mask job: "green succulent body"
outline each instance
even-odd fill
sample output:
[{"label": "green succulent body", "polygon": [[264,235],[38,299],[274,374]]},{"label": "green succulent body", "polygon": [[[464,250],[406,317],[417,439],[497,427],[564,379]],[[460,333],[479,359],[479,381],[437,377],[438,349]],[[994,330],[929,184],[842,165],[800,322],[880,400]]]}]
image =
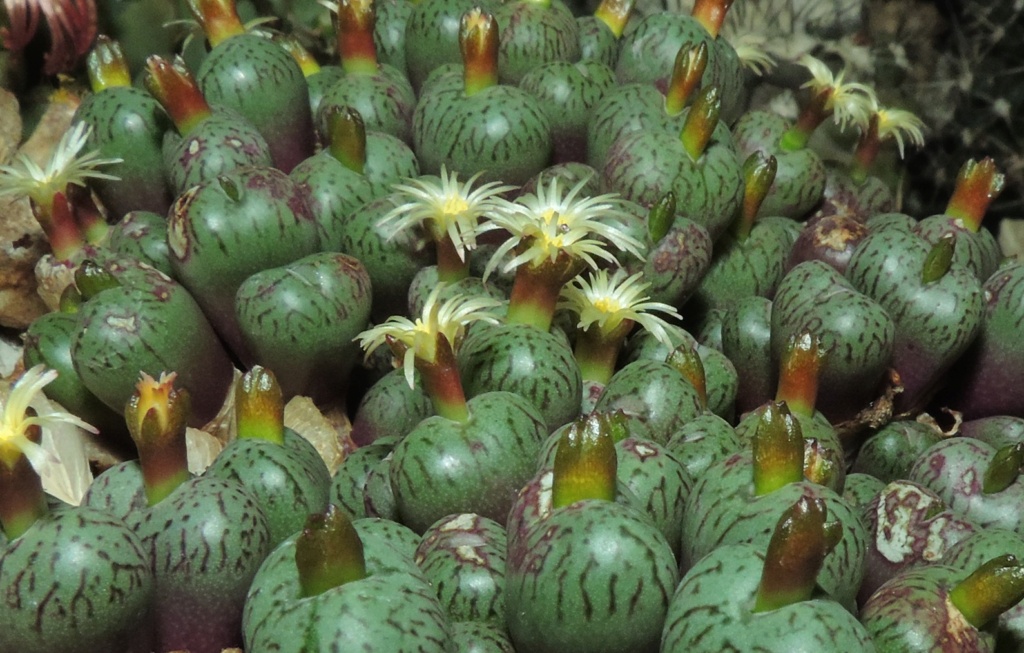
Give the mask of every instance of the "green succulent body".
[{"label": "green succulent body", "polygon": [[504,525],[476,514],[462,513],[448,516],[431,525],[424,533],[414,557],[417,564],[437,591],[438,599],[452,622],[470,621],[488,624],[503,630],[505,622],[505,606],[504,602],[506,559],[506,537]]},{"label": "green succulent body", "polygon": [[671,435],[666,445],[667,450],[672,452],[683,467],[687,485],[692,489],[693,484],[702,476],[713,463],[737,453],[743,449],[745,442],[736,432],[730,423],[715,414],[704,414],[687,422]]},{"label": "green succulent body", "polygon": [[457,354],[459,370],[467,397],[498,390],[513,392],[524,397],[541,412],[547,433],[574,419],[579,413],[582,396],[582,382],[581,373],[570,348],[564,338],[526,324],[512,324],[496,326],[477,324],[466,336]]},{"label": "green succulent body", "polygon": [[887,581],[865,602],[859,618],[871,635],[879,653],[921,653],[935,651],[976,651],[986,653],[995,651],[995,635],[987,629],[979,629],[969,624],[961,613],[949,603],[949,591],[963,575],[958,569],[940,564],[909,570]]},{"label": "green succulent body", "polygon": [[677,565],[670,545],[654,524],[645,516],[633,509],[610,501],[582,500],[553,511],[550,516],[526,532],[523,559],[510,558],[506,581],[506,606],[509,631],[517,649],[543,653],[571,650],[587,653],[654,650],[657,646],[669,599],[678,579]]},{"label": "green succulent body", "polygon": [[394,442],[387,443],[382,439],[380,443],[364,444],[346,456],[332,478],[329,493],[329,502],[344,511],[353,519],[360,519],[366,517],[365,496],[365,486],[367,478],[373,466],[383,460],[394,449]]},{"label": "green succulent body", "polygon": [[78,329],[71,342],[71,356],[76,370],[84,385],[119,415],[134,391],[140,373],[144,372],[155,378],[168,371],[176,371],[178,383],[194,396],[190,423],[197,426],[205,424],[220,410],[232,379],[233,367],[227,354],[199,305],[184,287],[153,269],[136,282],[126,282],[121,286],[104,290],[82,306],[77,316]]},{"label": "green succulent body", "polygon": [[438,416],[427,417],[397,444],[391,462],[390,477],[402,523],[421,533],[440,518],[455,512],[476,513],[503,523],[519,489],[533,474],[542,441],[547,431],[541,415],[528,400],[508,392],[490,392],[475,396],[467,402],[471,418],[463,424]]},{"label": "green succulent body", "polygon": [[864,574],[864,561],[868,540],[859,512],[832,489],[806,481],[791,483],[762,496],[755,496],[752,486],[752,454],[746,450],[712,464],[691,490],[683,513],[682,568],[688,569],[713,550],[725,544],[751,543],[763,549],[767,544],[782,512],[804,495],[823,499],[830,521],[837,521],[842,531],[842,539],[825,558],[818,584],[843,605],[852,608],[857,591]]},{"label": "green succulent body", "polygon": [[135,258],[153,267],[169,276],[173,276],[173,270],[170,263],[167,241],[167,224],[164,210],[161,214],[139,210],[126,213],[108,232],[105,246],[116,254]]},{"label": "green succulent body", "polygon": [[[537,98],[550,126],[554,150],[553,160],[557,163],[587,161],[586,144],[587,126],[594,108],[614,84],[614,72],[605,64],[590,59],[573,63],[566,61],[552,61],[532,68],[526,72],[518,83],[521,88]],[[533,4],[527,0],[516,4]]]},{"label": "green succulent body", "polygon": [[816,260],[802,263],[788,272],[779,285],[773,301],[771,340],[774,360],[779,361],[787,341],[804,330],[820,339],[820,350],[826,353],[819,369],[819,387],[817,407],[833,424],[849,419],[880,394],[880,386],[890,364],[896,337],[895,325],[891,316],[880,304],[859,292],[828,264]]},{"label": "green succulent body", "polygon": [[227,39],[211,50],[197,70],[196,79],[204,95],[211,104],[231,108],[247,118],[266,140],[274,165],[286,173],[314,152],[314,133],[307,81],[294,58],[279,45],[271,40],[254,34],[241,34]]},{"label": "green succulent body", "polygon": [[608,90],[594,106],[587,124],[587,162],[597,170],[603,169],[613,144],[620,138],[635,131],[649,130],[665,136],[669,134],[678,135],[684,123],[686,111],[672,116],[665,109],[665,95],[649,84],[626,84]]},{"label": "green succulent body", "polygon": [[703,226],[714,241],[722,235],[740,207],[744,187],[742,164],[726,128],[720,122],[705,151],[696,160],[686,151],[681,141],[662,132],[647,130],[632,131],[616,139],[609,148],[602,170],[601,183],[605,191],[619,193],[626,198],[648,207],[657,202],[670,190],[675,194],[678,212]]},{"label": "green succulent body", "polygon": [[250,167],[221,175],[210,181],[192,188],[177,199],[168,217],[168,241],[172,264],[177,276],[195,297],[219,332],[230,344],[233,351],[245,360],[250,360],[235,314],[234,299],[239,286],[252,274],[270,268],[284,265],[318,251],[320,245],[318,228],[301,188],[282,172],[273,168]]},{"label": "green succulent body", "polygon": [[372,298],[369,275],[358,259],[345,254],[323,252],[304,257],[281,267],[265,269],[252,275],[239,286],[235,298],[236,316],[248,348],[262,365],[274,370],[285,396],[304,395],[323,403],[340,403],[344,401],[349,376],[357,360],[358,347],[354,339],[368,325]]},{"label": "green succulent body", "polygon": [[869,474],[887,483],[895,480],[907,478],[907,473],[914,462],[926,449],[940,441],[942,437],[934,428],[913,420],[907,419],[890,422],[869,437],[861,446],[852,467],[852,471]]},{"label": "green succulent body", "polygon": [[368,576],[341,585],[314,596],[302,597],[295,558],[297,534],[287,539],[271,552],[253,580],[244,608],[243,627],[246,650],[274,650],[294,653],[333,649],[375,651],[397,653],[454,653],[449,623],[432,587],[413,562],[411,554],[394,545],[394,533],[389,529],[381,529],[377,520],[360,519],[353,522],[363,546]]},{"label": "green succulent body", "polygon": [[704,86],[718,86],[722,94],[722,115],[725,122],[732,123],[741,109],[743,77],[740,61],[734,49],[725,39],[712,37],[696,19],[683,13],[662,12],[649,15],[630,26],[620,41],[619,55],[616,64],[616,75],[620,83],[651,83],[664,93],[668,85],[677,54],[682,47],[706,44],[708,51],[708,61],[702,80]]},{"label": "green succulent body", "polygon": [[610,379],[594,410],[609,412],[617,410],[636,416],[647,425],[650,439],[662,444],[685,423],[704,412],[696,390],[679,372],[666,363],[653,360],[639,360],[623,367]]},{"label": "green succulent body", "polygon": [[[462,15],[478,5],[471,0],[427,0],[414,4],[406,22],[405,35],[405,57],[409,78],[414,88],[419,92],[424,82],[433,70],[445,64],[462,64],[462,56],[459,44],[459,28]],[[492,9],[494,3],[487,2],[483,8]]]},{"label": "green succulent body", "polygon": [[602,21],[592,16],[580,16],[576,18],[578,25],[581,60],[594,60],[605,64],[614,70],[617,63],[619,48],[619,40],[607,25]]},{"label": "green succulent body", "polygon": [[176,196],[191,187],[242,167],[255,166],[270,166],[272,162],[269,146],[264,138],[249,121],[233,110],[220,108],[183,137],[173,132],[166,132],[163,145],[163,154],[169,183],[173,192]]},{"label": "green succulent body", "polygon": [[0,649],[28,653],[44,653],[57,650],[68,653],[89,653],[101,650],[139,652],[151,650],[149,638],[151,610],[156,584],[148,552],[139,536],[119,518],[89,507],[68,507],[39,520],[27,531],[0,549],[0,592],[4,626],[0,630]]},{"label": "green succulent body", "polygon": [[173,199],[165,177],[162,143],[165,134],[171,127],[171,122],[158,102],[148,93],[132,87],[110,87],[83,99],[72,119],[73,123],[84,122],[91,128],[86,146],[89,150],[99,150],[103,158],[121,158],[122,162],[103,167],[105,172],[118,178],[117,180],[94,179],[90,183],[109,215],[117,219],[132,210],[144,210],[164,214]]},{"label": "green succulent body", "polygon": [[643,271],[645,281],[651,284],[646,291],[652,301],[659,301],[679,308],[688,301],[711,265],[712,257],[712,240],[706,229],[697,222],[681,216],[677,216],[668,232],[658,241],[650,244],[644,261],[630,261],[626,268],[631,272]]},{"label": "green succulent body", "polygon": [[494,16],[500,27],[498,59],[499,80],[507,84],[519,84],[526,75],[544,64],[555,62],[573,63],[580,59],[579,33],[576,19],[569,7],[561,0],[551,0],[547,2],[535,2],[526,0],[501,3],[495,10]]},{"label": "green succulent body", "polygon": [[771,400],[775,395],[777,370],[772,360],[771,349],[771,319],[772,301],[762,296],[749,296],[738,300],[723,314],[721,332],[722,352],[736,367],[738,382],[735,410],[740,414],[753,410]]},{"label": "green succulent body", "polygon": [[715,549],[700,560],[684,575],[673,596],[666,619],[660,650],[665,653],[706,652],[733,650],[787,653],[795,651],[840,650],[874,653],[875,649],[870,635],[849,611],[822,591],[810,599],[763,612],[753,612],[764,563],[763,547],[750,544],[731,544]]},{"label": "green succulent body", "polygon": [[326,510],[332,478],[321,457],[311,443],[293,431],[286,429],[284,442],[280,444],[256,438],[239,438],[228,444],[205,471],[204,476],[238,482],[253,494],[266,518],[270,535],[270,549],[274,547],[292,534],[302,529],[308,515]]},{"label": "green succulent body", "polygon": [[776,157],[778,165],[775,179],[759,210],[759,216],[781,216],[803,220],[821,201],[825,189],[826,169],[819,155],[809,147],[786,152],[779,144],[782,136],[790,126],[781,116],[765,111],[755,110],[742,115],[732,127],[732,132],[742,160],[759,150]]},{"label": "green succulent body", "polygon": [[325,92],[318,108],[321,124],[327,112],[344,107],[355,109],[363,120],[366,129],[390,134],[406,142],[412,143],[411,125],[413,112],[416,104],[416,96],[410,83],[401,72],[385,64],[375,73],[350,73],[343,76]]},{"label": "green succulent body", "polygon": [[946,215],[941,214],[924,218],[915,224],[913,230],[929,244],[933,245],[946,236],[952,235],[956,242],[954,253],[954,263],[966,267],[975,273],[979,281],[984,282],[996,272],[1003,257],[1001,249],[992,232],[984,227],[975,232],[967,228],[962,221]]},{"label": "green succulent body", "polygon": [[413,387],[409,386],[403,369],[393,369],[372,385],[361,399],[352,423],[351,437],[361,447],[386,437],[402,437],[426,417],[434,413],[433,406],[420,381],[417,381]]},{"label": "green succulent body", "polygon": [[337,242],[340,233],[344,231],[347,221],[351,213],[373,199],[375,195],[373,186],[365,175],[348,168],[326,151],[322,151],[300,163],[292,170],[289,176],[294,182],[302,187],[313,215],[321,229],[320,239],[323,244]]},{"label": "green succulent body", "polygon": [[553,148],[550,125],[544,112],[535,98],[518,87],[495,85],[470,95],[464,92],[461,69],[454,69],[437,75],[428,91],[421,93],[413,117],[413,144],[424,174],[439,174],[442,166],[468,176],[481,172],[481,181],[499,181],[517,185],[525,182],[548,165]]},{"label": "green succulent body", "polygon": [[857,288],[880,303],[894,320],[895,338],[892,366],[899,374],[903,391],[895,400],[897,411],[910,413],[922,408],[946,379],[946,373],[971,345],[982,326],[985,300],[981,286],[976,277],[965,267],[953,265],[938,279],[925,282],[921,276],[931,249],[923,239],[897,231],[884,231],[868,237],[854,253],[846,274]]}]

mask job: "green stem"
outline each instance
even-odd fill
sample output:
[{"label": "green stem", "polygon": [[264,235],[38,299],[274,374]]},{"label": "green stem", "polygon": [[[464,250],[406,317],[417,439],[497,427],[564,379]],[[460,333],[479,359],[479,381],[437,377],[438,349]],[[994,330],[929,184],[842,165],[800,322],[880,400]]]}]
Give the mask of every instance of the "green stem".
[{"label": "green stem", "polygon": [[235,0],[188,0],[189,7],[194,17],[204,31],[211,48],[234,36],[245,33],[245,28],[238,14]]},{"label": "green stem", "polygon": [[147,60],[147,74],[145,78],[146,88],[163,107],[182,136],[186,136],[197,126],[211,115],[212,111],[191,74],[180,57],[176,57],[172,63],[157,55],[151,55]]},{"label": "green stem", "polygon": [[776,157],[757,149],[745,160],[743,169],[745,184],[740,216],[735,222],[733,228],[733,234],[738,242],[745,242],[752,230],[763,202],[769,192],[777,174],[778,163]]},{"label": "green stem", "polygon": [[[433,350],[433,358],[417,356],[415,360],[416,369],[420,372],[424,388],[430,398],[436,414],[456,422],[465,423],[469,421],[470,415],[456,360],[450,343],[443,334],[439,333],[435,335],[435,344]],[[388,343],[397,357],[401,359],[404,355],[404,345],[389,337]]]},{"label": "green stem", "polygon": [[373,36],[376,16],[372,0],[340,0],[338,4],[337,23],[337,45],[342,67],[347,74],[375,74],[380,70]]},{"label": "green stem", "polygon": [[[49,514],[46,496],[43,490],[40,477],[27,458],[19,449],[10,448],[0,441],[0,526],[9,542],[26,532],[39,519]],[[41,429],[37,426],[31,426],[25,435],[37,445],[41,439]]]},{"label": "green stem", "polygon": [[868,124],[864,129],[858,141],[853,157],[850,173],[852,180],[859,185],[865,182],[876,159],[881,147],[878,129],[878,116],[877,111],[870,116]]},{"label": "green stem", "polygon": [[966,162],[959,172],[954,192],[947,206],[945,213],[953,218],[961,220],[968,229],[974,232],[979,231],[986,212],[991,204],[1005,187],[1005,176],[999,172],[993,160],[987,157],[981,161],[970,160]]},{"label": "green stem", "polygon": [[806,417],[813,417],[819,385],[819,373],[824,354],[820,348],[820,338],[806,331],[791,336],[782,357],[776,401],[785,402],[793,413]]},{"label": "green stem", "polygon": [[273,40],[289,53],[298,64],[303,74],[307,79],[313,75],[321,71],[321,67],[314,57],[299,41],[296,37],[290,34],[275,34]]},{"label": "green stem", "polygon": [[435,236],[435,244],[437,259],[438,281],[446,283],[453,283],[469,277],[469,264],[468,255],[464,260],[460,255],[454,243],[446,233],[439,238]]},{"label": "green stem", "polygon": [[245,374],[236,386],[234,395],[235,403],[235,413],[238,438],[260,439],[280,445],[284,445],[284,403],[282,390],[273,372],[259,365],[255,365]]},{"label": "green stem", "polygon": [[717,86],[709,86],[704,88],[699,92],[690,108],[680,135],[680,139],[685,150],[695,162],[702,156],[711,138],[718,123],[721,106],[721,96]]},{"label": "green stem", "polygon": [[624,416],[616,414],[591,413],[578,419],[570,425],[559,440],[555,454],[552,487],[552,507],[557,508],[570,505],[581,500],[590,499],[615,501],[616,493],[617,456],[615,449],[615,431],[623,429],[621,422]]},{"label": "green stem", "polygon": [[812,97],[811,101],[801,111],[795,124],[784,133],[780,141],[780,146],[783,151],[793,151],[800,150],[805,148],[811,136],[820,124],[832,114],[832,110],[827,107],[834,89],[829,88],[823,90]]},{"label": "green stem", "polygon": [[756,613],[770,611],[810,599],[816,587],[817,578],[830,547],[825,527],[826,511],[823,499],[803,495],[780,518],[769,543],[753,610]]},{"label": "green stem", "polygon": [[498,57],[499,43],[497,22],[491,14],[479,8],[474,8],[463,15],[461,20],[459,40],[464,66],[464,91],[467,97],[498,84]]},{"label": "green stem", "polygon": [[594,12],[594,17],[605,24],[617,39],[621,38],[634,5],[634,0],[603,0]]},{"label": "green stem", "polygon": [[295,541],[295,558],[301,597],[305,598],[317,596],[331,589],[368,577],[362,542],[349,517],[330,503],[325,512],[313,514],[308,517],[303,530]]},{"label": "green stem", "polygon": [[92,90],[95,94],[107,88],[122,87],[130,87],[132,83],[130,71],[122,50],[118,42],[111,39],[105,35],[99,35],[86,60],[86,68]]},{"label": "green stem", "polygon": [[702,41],[696,46],[684,44],[677,53],[674,63],[672,75],[666,92],[664,108],[668,115],[675,116],[682,112],[691,95],[700,83],[707,65],[708,57],[708,51],[707,44]]},{"label": "green stem", "polygon": [[703,26],[712,37],[718,37],[727,14],[734,0],[696,0],[691,15],[695,19]]},{"label": "green stem", "polygon": [[366,134],[364,122],[358,111],[348,106],[332,106],[327,109],[324,117],[328,140],[328,153],[348,169],[363,175],[366,161]]},{"label": "green stem", "polygon": [[1000,615],[1019,603],[1024,597],[1024,563],[1019,562],[1013,555],[1003,555],[984,563],[980,568],[958,584],[949,593],[949,600],[972,626],[980,629],[985,627]]},{"label": "green stem", "polygon": [[784,402],[770,402],[763,409],[759,423],[753,437],[753,473],[754,491],[756,496],[764,496],[786,485],[803,480],[804,454],[804,442],[799,424],[792,415]]},{"label": "green stem", "polygon": [[993,494],[1003,491],[1015,482],[1020,474],[1021,465],[1024,464],[1024,443],[1019,442],[1002,447],[995,453],[984,474],[982,490],[984,494]]},{"label": "green stem", "polygon": [[584,330],[578,330],[574,351],[574,357],[579,367],[584,381],[591,381],[606,385],[613,376],[621,347],[634,324],[633,320],[623,320],[614,329],[606,330],[595,324]]},{"label": "green stem", "polygon": [[524,263],[518,267],[510,296],[507,318],[507,324],[528,324],[544,331],[549,331],[556,308],[561,288],[569,279],[563,280],[551,269],[555,266],[546,262],[537,267],[529,263]]},{"label": "green stem", "polygon": [[186,389],[174,390],[173,384],[175,377],[173,373],[161,377],[158,382],[144,373],[125,409],[126,422],[130,433],[137,446],[145,491],[149,506],[155,505],[167,497],[180,485],[190,478],[187,462],[186,427],[190,404],[190,398]]},{"label": "green stem", "polygon": [[954,234],[950,233],[942,236],[932,247],[929,251],[922,266],[922,273],[921,277],[922,283],[926,285],[939,280],[945,276],[951,268],[956,246],[956,238]]}]

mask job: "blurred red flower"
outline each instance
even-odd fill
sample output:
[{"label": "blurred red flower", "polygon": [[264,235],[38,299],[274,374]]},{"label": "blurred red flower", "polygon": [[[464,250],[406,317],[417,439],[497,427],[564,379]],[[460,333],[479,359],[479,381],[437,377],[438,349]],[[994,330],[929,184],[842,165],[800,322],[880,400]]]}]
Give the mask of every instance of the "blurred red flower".
[{"label": "blurred red flower", "polygon": [[50,49],[44,60],[44,73],[50,75],[70,71],[91,48],[97,33],[97,12],[95,0],[3,0],[9,20],[9,26],[0,30],[0,40],[6,49],[17,52],[25,48],[37,33],[41,16],[45,19],[50,38]]}]

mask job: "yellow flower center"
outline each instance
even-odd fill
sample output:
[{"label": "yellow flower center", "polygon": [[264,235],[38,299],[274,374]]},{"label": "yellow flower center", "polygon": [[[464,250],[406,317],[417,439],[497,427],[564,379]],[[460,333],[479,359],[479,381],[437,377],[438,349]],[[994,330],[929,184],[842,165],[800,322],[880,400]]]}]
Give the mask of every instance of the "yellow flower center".
[{"label": "yellow flower center", "polygon": [[441,208],[442,213],[446,216],[455,216],[461,214],[469,209],[469,204],[462,195],[455,194],[445,198]]}]

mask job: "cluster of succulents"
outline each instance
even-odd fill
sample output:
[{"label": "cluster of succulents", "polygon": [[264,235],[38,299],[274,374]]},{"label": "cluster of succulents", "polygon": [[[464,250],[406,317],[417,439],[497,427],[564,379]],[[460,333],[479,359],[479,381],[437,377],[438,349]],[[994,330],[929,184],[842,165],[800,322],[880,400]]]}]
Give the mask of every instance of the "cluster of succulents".
[{"label": "cluster of succulents", "polygon": [[[880,151],[921,144],[923,124],[912,113],[883,105],[873,89],[809,56],[797,119],[745,107],[746,77],[769,62],[719,35],[730,0],[698,0],[691,11],[633,16],[630,1],[604,0],[591,16],[575,17],[561,1],[341,0],[330,9],[337,57],[329,63],[292,36],[248,31],[231,0],[189,0],[208,45],[199,63],[153,54],[137,82],[116,40],[97,37],[86,64],[90,88],[50,163],[0,166],[0,194],[26,197],[52,248],[39,273],[61,292],[54,308],[26,329],[23,373],[3,401],[0,432],[0,651],[331,651],[797,651],[1007,651],[1024,649],[1024,480],[1024,264],[1004,258],[982,219],[1006,182],[991,158],[964,163],[941,215],[901,214],[894,189],[872,172]],[[87,430],[122,458],[66,502],[44,492],[63,426]],[[351,418],[350,447],[337,470],[284,421],[284,403],[297,396]],[[230,441],[202,470],[190,469],[187,431],[222,419],[230,412]],[[822,124],[852,134],[846,162],[827,160],[811,138]]]}]

